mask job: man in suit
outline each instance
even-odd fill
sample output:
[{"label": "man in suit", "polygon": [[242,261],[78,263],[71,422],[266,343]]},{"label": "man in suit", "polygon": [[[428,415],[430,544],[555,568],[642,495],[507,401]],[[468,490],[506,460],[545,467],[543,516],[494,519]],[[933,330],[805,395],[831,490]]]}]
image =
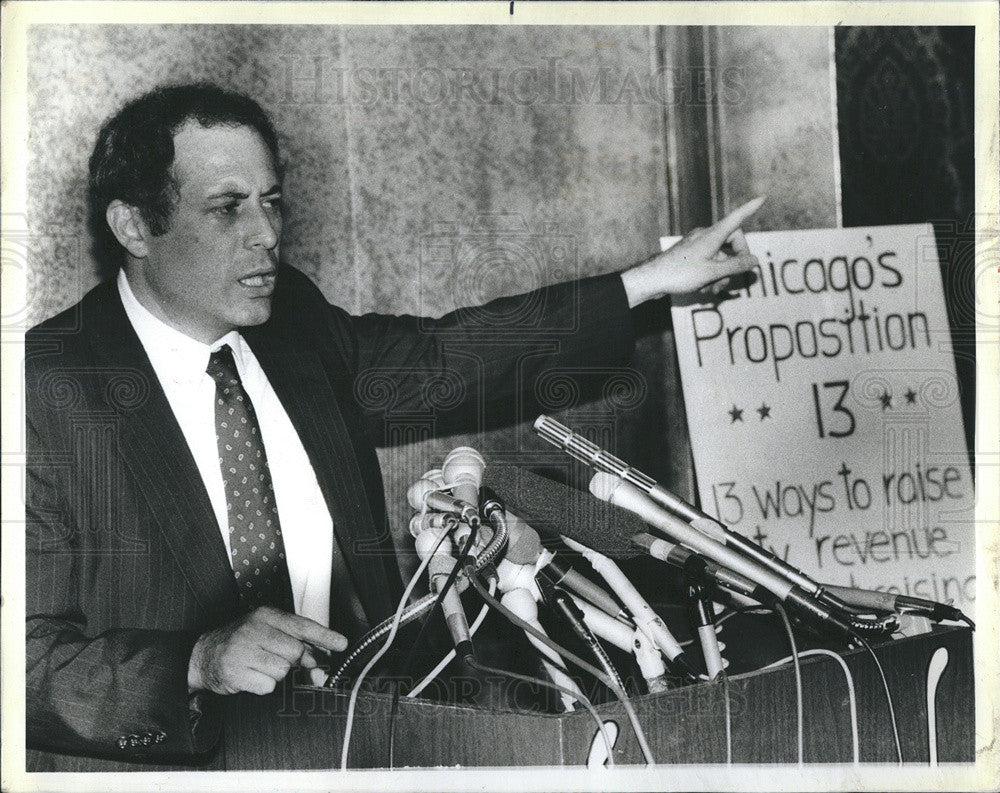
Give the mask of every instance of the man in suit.
[{"label": "man in suit", "polygon": [[535,327],[565,327],[571,312],[578,325],[553,356],[521,359],[507,346],[469,356],[447,352],[497,331],[481,318],[512,316],[502,302],[476,319],[460,311],[430,323],[411,317],[351,316],[327,302],[306,276],[280,263],[281,193],[277,139],[269,118],[254,101],[208,85],[161,88],[130,103],[102,127],[90,164],[90,200],[99,239],[119,252],[122,269],[70,309],[32,329],[27,335],[27,711],[28,771],[233,766],[219,732],[246,734],[248,720],[273,718],[275,707],[234,709],[232,702],[264,702],[294,668],[315,669],[317,651],[336,653],[394,610],[402,589],[386,522],[381,478],[369,430],[378,417],[357,402],[357,379],[375,368],[392,368],[402,404],[420,405],[427,380],[444,373],[472,384],[485,373],[491,399],[512,400],[550,365],[623,364],[632,349],[629,308],[646,299],[704,287],[754,265],[738,225],[757,207],[748,205],[709,229],[692,233],[673,249],[625,272],[542,289]]}]

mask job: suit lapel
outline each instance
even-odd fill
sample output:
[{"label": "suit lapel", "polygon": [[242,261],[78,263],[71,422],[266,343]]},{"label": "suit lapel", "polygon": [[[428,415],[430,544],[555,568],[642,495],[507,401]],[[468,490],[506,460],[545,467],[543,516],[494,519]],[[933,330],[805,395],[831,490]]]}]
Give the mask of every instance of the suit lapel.
[{"label": "suit lapel", "polygon": [[[273,332],[273,322],[260,327],[246,328],[241,331],[253,350],[294,426],[309,458],[331,515],[338,547],[334,549],[334,590],[338,586],[337,576],[350,576],[353,593],[339,592],[340,599],[349,594],[359,600],[368,622],[385,615],[390,610],[384,581],[386,573],[381,557],[364,546],[376,535],[364,484],[353,445],[330,378],[324,369],[322,360],[314,350],[301,348]],[[338,570],[340,559],[347,564]],[[339,605],[333,599],[331,607]]]},{"label": "suit lapel", "polygon": [[238,597],[233,575],[211,503],[194,459],[157,377],[138,337],[127,318],[115,283],[110,281],[91,293],[99,305],[85,317],[84,328],[91,332],[94,353],[99,363],[99,377],[105,381],[104,393],[112,393],[114,378],[124,370],[137,377],[145,390],[145,397],[114,405],[119,417],[119,444],[121,457],[134,476],[175,559],[206,616],[206,625],[230,619],[237,608]]},{"label": "suit lapel", "polygon": [[[105,392],[113,389],[112,379],[126,369],[145,385],[145,398],[116,407],[120,418],[119,451],[125,464],[131,470],[179,566],[211,625],[229,618],[239,608],[236,585],[211,503],[190,449],[137,334],[127,319],[116,284],[111,280],[90,293],[82,325],[89,334]],[[357,600],[369,623],[392,611],[384,561],[371,542],[377,535],[356,453],[330,379],[318,354],[282,337],[273,320],[262,326],[241,329],[291,420],[306,451],[333,520],[336,541],[334,578],[350,577],[351,586],[332,594]]]}]

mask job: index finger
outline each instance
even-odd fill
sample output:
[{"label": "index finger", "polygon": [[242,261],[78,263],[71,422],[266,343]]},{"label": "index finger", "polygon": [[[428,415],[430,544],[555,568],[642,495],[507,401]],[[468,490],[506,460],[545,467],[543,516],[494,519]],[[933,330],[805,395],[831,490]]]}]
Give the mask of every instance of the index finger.
[{"label": "index finger", "polygon": [[330,652],[341,652],[347,648],[347,640],[345,636],[301,615],[276,610],[268,613],[267,620],[272,626],[297,639],[322,648]]},{"label": "index finger", "polygon": [[713,225],[709,230],[712,234],[717,235],[721,238],[720,243],[730,237],[735,231],[741,227],[742,223],[754,214],[766,200],[768,196],[760,196],[739,207]]},{"label": "index finger", "polygon": [[735,253],[750,253],[750,251],[744,232],[738,228],[728,237],[726,241]]}]

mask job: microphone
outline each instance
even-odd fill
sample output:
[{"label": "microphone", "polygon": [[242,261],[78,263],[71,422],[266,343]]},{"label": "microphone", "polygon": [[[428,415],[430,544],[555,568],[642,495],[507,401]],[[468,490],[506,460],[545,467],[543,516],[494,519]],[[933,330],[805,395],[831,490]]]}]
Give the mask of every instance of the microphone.
[{"label": "microphone", "polygon": [[427,530],[432,530],[443,529],[449,532],[455,529],[458,525],[459,521],[457,517],[451,514],[435,512],[427,512],[414,514],[409,523],[409,533],[415,538],[421,533]]},{"label": "microphone", "polygon": [[688,662],[684,650],[670,632],[661,618],[657,615],[616,564],[609,558],[568,537],[563,536],[564,541],[573,549],[579,552],[589,562],[626,606],[638,628],[648,635],[664,654],[679,670],[692,678],[696,677]]},{"label": "microphone", "polygon": [[[768,597],[766,591],[751,580],[688,549],[642,531],[629,538],[635,546],[643,548],[652,556],[679,568],[688,575],[693,576],[705,582],[725,589],[731,593],[739,595],[742,603],[746,598],[758,602]],[[750,605],[750,601],[743,604]]]},{"label": "microphone", "polygon": [[481,523],[477,508],[471,504],[442,492],[439,485],[430,479],[423,478],[411,485],[407,492],[407,501],[413,509],[420,511],[427,509],[453,514],[457,516],[471,527],[478,527]]},{"label": "microphone", "polygon": [[[847,604],[803,572],[747,538],[722,524],[671,492],[647,475],[635,469],[550,417],[541,414],[533,425],[539,436],[598,471],[621,479],[645,494],[647,498],[670,514],[678,517],[715,542],[738,550],[755,563],[757,567],[766,569],[794,586],[783,599],[796,602],[799,608],[825,621],[834,622],[833,609],[842,613],[851,611]],[[882,633],[893,628],[890,623],[865,623],[854,618],[854,627],[860,630]],[[956,618],[971,623],[965,615]]]},{"label": "microphone", "polygon": [[584,622],[596,635],[625,652],[630,653],[634,651],[633,643],[636,630],[632,624],[611,616],[581,598],[574,596],[574,601],[583,613]]},{"label": "microphone", "polygon": [[671,492],[647,475],[633,468],[559,422],[542,414],[535,420],[534,429],[539,436],[599,472],[607,473],[623,480],[642,492],[654,503],[672,515],[677,516],[702,533],[719,543],[736,547],[760,565],[783,577],[813,597],[821,597],[823,588],[801,571],[730,529]]},{"label": "microphone", "polygon": [[[618,478],[601,475],[609,490],[619,489],[619,496],[613,500],[590,488],[595,498],[589,498],[580,491],[512,466],[491,467],[489,481],[496,487],[512,511],[522,516],[534,526],[547,532],[573,538],[597,550],[606,551],[617,558],[632,558],[642,553],[633,546],[632,535],[647,533],[647,522],[677,541],[717,563],[720,582],[753,599],[773,602],[772,595],[798,610],[855,638],[856,630],[825,605],[817,602],[782,576],[709,537],[651,501],[643,492]],[[622,503],[621,498],[627,492],[632,494],[632,504]]]},{"label": "microphone", "polygon": [[[452,555],[453,548],[450,538],[446,537],[438,546],[440,535],[437,530],[426,530],[417,535],[415,539],[415,549],[422,561],[433,554],[428,565],[428,572],[432,589],[435,593],[440,594],[440,588],[457,562]],[[467,618],[457,589],[453,586],[445,594],[441,604],[448,629],[456,648],[456,654],[460,659],[474,653]]]},{"label": "microphone", "polygon": [[570,593],[560,587],[551,586],[551,598],[558,610],[584,644],[588,647],[597,660],[603,670],[619,689],[625,691],[625,686],[620,674],[614,665],[592,630],[586,624],[583,610],[578,606]]},{"label": "microphone", "polygon": [[592,497],[584,490],[564,484],[513,465],[490,466],[487,483],[495,491],[508,510],[521,518],[545,537],[570,536],[583,542],[595,550],[618,559],[635,557],[642,555],[632,547],[629,539],[632,535],[648,530],[646,524],[631,513]]},{"label": "microphone", "polygon": [[841,619],[829,609],[783,577],[753,560],[747,559],[732,549],[714,540],[668,512],[635,486],[624,480],[605,472],[597,472],[591,481],[590,490],[597,498],[627,509],[672,538],[709,558],[757,583],[777,598],[820,621],[837,628],[853,638],[858,638],[853,627]]},{"label": "microphone", "polygon": [[688,594],[693,620],[695,624],[707,669],[709,679],[713,679],[723,672],[724,665],[717,637],[713,603],[707,592],[706,586],[702,582],[696,581],[689,586]]},{"label": "microphone", "polygon": [[573,599],[583,613],[584,622],[595,635],[627,653],[633,653],[650,693],[655,693],[669,689],[669,685],[666,675],[666,669],[659,651],[641,630],[608,615],[580,598]]},{"label": "microphone", "polygon": [[[569,561],[542,546],[538,531],[519,517],[520,507],[512,511],[505,511],[509,532],[507,549],[504,558],[512,563],[533,566],[535,575],[540,575],[554,585],[560,585],[572,590],[609,614],[616,616],[622,614],[622,609],[612,596],[574,569]],[[524,504],[529,498],[539,495],[538,488],[565,490],[562,486],[535,475],[507,466],[495,470],[491,467],[491,480],[506,493],[518,493],[515,477],[526,482],[532,479],[540,480],[528,494],[518,496],[518,502]],[[492,487],[487,486],[482,489],[482,513],[487,514],[494,504],[499,508],[505,508],[506,499],[497,495]]]},{"label": "microphone", "polygon": [[480,500],[479,491],[482,481],[482,475],[485,468],[485,461],[478,451],[471,447],[461,446],[454,449],[446,456],[441,471],[445,486],[451,489],[452,495],[459,500],[472,505],[477,506]]},{"label": "microphone", "polygon": [[[647,476],[554,419],[542,414],[535,420],[533,428],[541,438],[558,447],[574,458],[599,471],[608,472],[629,482],[647,494],[652,500],[672,513],[679,515],[689,522],[696,520],[705,519],[713,523],[712,519]],[[713,532],[714,538],[721,542],[725,541],[724,528],[717,525],[714,530],[706,526],[704,530]]]},{"label": "microphone", "polygon": [[[644,549],[652,556],[696,575],[700,566],[704,580],[738,595],[746,597],[758,602],[767,597],[761,587],[745,577],[713,562],[683,547],[645,533],[639,533],[630,538],[633,544]],[[964,615],[960,609],[947,604],[906,595],[895,595],[888,592],[862,589],[821,583],[823,589],[853,608],[901,614],[909,614],[926,617],[934,621],[963,621]]]},{"label": "microphone", "polygon": [[593,476],[589,488],[591,493],[597,498],[625,509],[684,545],[760,584],[766,590],[783,600],[792,588],[791,583],[703,534],[682,520],[667,512],[637,488],[624,480],[604,472],[598,472]]},{"label": "microphone", "polygon": [[[542,655],[541,661],[553,682],[578,694],[582,697],[582,693],[573,678],[569,676],[562,658],[551,648],[530,633],[525,631],[526,638]],[[546,634],[538,619],[537,604],[532,594],[525,588],[516,588],[505,593],[501,599],[502,604],[542,634]],[[566,711],[572,711],[577,700],[564,691],[559,693]]]},{"label": "microphone", "polygon": [[962,621],[966,618],[961,610],[948,604],[901,594],[897,595],[886,592],[823,584],[823,588],[853,607],[902,614],[911,614],[926,617],[934,621]]},{"label": "microphone", "polygon": [[[592,497],[586,493],[517,467],[508,465],[490,467],[490,486],[496,488],[510,508],[549,534],[569,536],[617,560],[630,559],[645,555],[639,548],[656,558],[682,568],[686,560],[699,557],[691,551],[648,534],[648,525],[630,511]],[[717,583],[736,593],[735,599],[742,605],[753,605],[739,597],[745,596],[757,602],[769,596],[762,587],[726,568],[710,563],[709,573],[714,575]],[[637,536],[648,538],[648,542],[636,541]],[[588,579],[573,571],[575,575],[589,583]],[[575,591],[573,583],[562,582]],[[600,603],[595,603],[615,615]]]},{"label": "microphone", "polygon": [[430,469],[426,472],[425,472],[421,478],[430,480],[436,484],[439,488],[443,489],[447,488],[442,470],[439,467],[434,469]]}]

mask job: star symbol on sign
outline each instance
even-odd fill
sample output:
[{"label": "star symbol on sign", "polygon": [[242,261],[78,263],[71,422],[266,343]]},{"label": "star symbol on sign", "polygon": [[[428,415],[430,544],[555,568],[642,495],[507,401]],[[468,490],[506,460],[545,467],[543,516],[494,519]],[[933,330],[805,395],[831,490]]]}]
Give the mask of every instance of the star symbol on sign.
[{"label": "star symbol on sign", "polygon": [[915,404],[916,400],[916,394],[912,388],[908,388],[905,394],[907,404]]},{"label": "star symbol on sign", "polygon": [[762,422],[765,418],[770,417],[771,408],[766,403],[762,403],[760,407],[755,410],[760,414],[760,419]]},{"label": "star symbol on sign", "polygon": [[731,423],[735,423],[737,421],[743,421],[743,410],[739,408],[734,404],[731,410],[728,412],[731,417]]},{"label": "star symbol on sign", "polygon": [[879,397],[880,403],[881,401],[883,411],[891,407],[891,400],[892,398],[888,391],[886,391]]}]

